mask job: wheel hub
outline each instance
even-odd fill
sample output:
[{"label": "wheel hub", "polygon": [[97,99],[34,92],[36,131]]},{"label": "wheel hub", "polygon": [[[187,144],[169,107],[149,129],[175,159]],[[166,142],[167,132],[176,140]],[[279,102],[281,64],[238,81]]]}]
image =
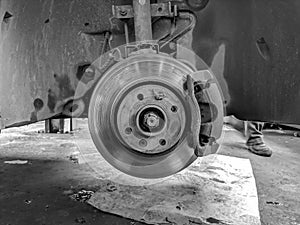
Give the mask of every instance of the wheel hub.
[{"label": "wheel hub", "polygon": [[[149,133],[155,132],[156,128],[161,128],[160,124],[163,123],[165,119],[162,113],[158,111],[159,112],[154,112],[156,111],[155,108],[149,108],[145,110],[144,110],[138,118],[139,124],[139,126],[142,126],[142,129],[146,132],[151,132]],[[148,110],[150,111],[148,112],[146,111]],[[149,110],[153,110],[154,111],[151,111]]]},{"label": "wheel hub", "polygon": [[[113,109],[112,115],[116,115],[116,132],[119,132],[119,141],[132,150],[147,154],[155,154],[162,153],[166,151],[176,144],[179,140],[186,122],[183,99],[180,100],[176,94],[161,82],[145,81],[144,82],[140,82],[136,85],[132,84],[122,92],[119,95],[116,99],[115,107]],[[165,93],[165,98],[157,100],[155,93],[158,91]],[[175,103],[181,109],[175,113],[171,110]]]}]

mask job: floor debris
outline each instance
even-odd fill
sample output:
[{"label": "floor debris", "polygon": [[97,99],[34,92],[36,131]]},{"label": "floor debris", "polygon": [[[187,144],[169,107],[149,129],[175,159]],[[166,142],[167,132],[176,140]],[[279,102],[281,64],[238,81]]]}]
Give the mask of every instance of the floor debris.
[{"label": "floor debris", "polygon": [[7,164],[16,165],[21,165],[28,164],[28,160],[14,160],[10,161],[6,161],[3,163]]},{"label": "floor debris", "polygon": [[81,224],[87,223],[86,222],[85,218],[77,218],[76,217],[75,222]]},{"label": "floor debris", "polygon": [[107,188],[106,189],[108,192],[112,192],[117,190],[117,187],[114,185],[110,183],[108,185],[107,183]]},{"label": "floor debris", "polygon": [[32,202],[32,200],[25,200],[24,203],[28,205],[30,205]]},{"label": "floor debris", "polygon": [[268,201],[265,203],[272,205],[283,205],[281,203],[274,201]]},{"label": "floor debris", "polygon": [[80,191],[70,196],[70,198],[76,201],[82,202],[86,202],[87,201],[91,198],[94,193],[93,191],[81,190]]},{"label": "floor debris", "polygon": [[79,156],[80,152],[78,151],[74,152],[69,156],[69,158],[73,163],[79,163]]}]

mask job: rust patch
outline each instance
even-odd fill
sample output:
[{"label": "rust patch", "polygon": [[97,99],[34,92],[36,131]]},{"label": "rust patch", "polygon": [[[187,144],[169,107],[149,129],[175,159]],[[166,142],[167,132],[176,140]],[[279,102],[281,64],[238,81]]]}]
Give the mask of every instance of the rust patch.
[{"label": "rust patch", "polygon": [[5,14],[3,18],[3,22],[5,23],[9,23],[10,19],[14,16],[10,13],[9,12],[5,12]]},{"label": "rust patch", "polygon": [[53,75],[53,76],[56,82],[56,87],[53,89],[49,89],[48,92],[48,101],[47,105],[50,110],[51,113],[54,113],[58,102],[66,99],[71,98],[74,96],[75,92],[76,91],[72,88],[70,78],[69,79],[68,75],[63,75],[59,76],[56,74]]},{"label": "rust patch", "polygon": [[31,113],[30,122],[37,122],[38,121],[37,116],[37,112],[35,111]]},{"label": "rust patch", "polygon": [[30,121],[33,122],[37,122],[38,120],[37,115],[38,111],[39,111],[44,107],[44,103],[42,99],[38,98],[36,98],[33,103],[35,109],[36,110],[32,112],[30,117]]},{"label": "rust patch", "polygon": [[71,86],[70,78],[66,75],[59,76],[56,74],[54,74],[54,77],[56,81],[58,84],[59,91],[59,95],[58,95],[60,100],[70,97],[74,96],[75,92]]},{"label": "rust patch", "polygon": [[44,103],[42,99],[38,98],[36,98],[33,103],[34,106],[36,111],[40,111],[44,106]]},{"label": "rust patch", "polygon": [[[82,62],[76,66],[76,78],[80,81],[86,84],[87,83],[92,80],[94,79],[95,75],[95,70],[91,65],[91,63],[87,62]],[[90,69],[87,72],[87,70],[89,67]]]},{"label": "rust patch", "polygon": [[55,93],[50,89],[48,91],[48,101],[47,105],[50,110],[51,113],[54,113],[55,106],[58,100],[58,99]]}]

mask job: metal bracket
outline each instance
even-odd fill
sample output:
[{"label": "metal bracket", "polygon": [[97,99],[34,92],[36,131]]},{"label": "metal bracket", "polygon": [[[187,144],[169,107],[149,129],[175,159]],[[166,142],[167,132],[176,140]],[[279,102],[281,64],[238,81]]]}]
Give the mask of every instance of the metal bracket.
[{"label": "metal bracket", "polygon": [[210,88],[211,83],[213,83],[213,82],[212,78],[211,80],[203,81],[205,82],[201,81],[198,81],[194,82],[194,89],[195,93],[201,92],[202,90]]},{"label": "metal bracket", "polygon": [[[176,17],[178,14],[176,5],[172,8],[171,2],[167,2],[169,3],[161,3],[151,4],[151,16],[154,17],[159,17],[163,16],[168,17]],[[113,15],[115,18],[122,19],[127,19],[132,18],[134,17],[134,13],[133,6],[131,5],[117,5],[119,6],[113,5],[112,8]]]},{"label": "metal bracket", "polygon": [[126,45],[125,48],[125,56],[126,58],[132,53],[136,52],[140,50],[149,50],[155,52],[157,54],[159,54],[159,45],[155,43],[139,43],[141,44],[133,45]]}]

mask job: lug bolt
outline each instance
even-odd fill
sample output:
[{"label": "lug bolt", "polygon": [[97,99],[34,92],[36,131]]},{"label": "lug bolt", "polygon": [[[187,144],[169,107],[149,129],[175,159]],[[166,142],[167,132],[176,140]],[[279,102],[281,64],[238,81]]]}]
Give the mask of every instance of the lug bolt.
[{"label": "lug bolt", "polygon": [[149,113],[145,115],[144,120],[144,124],[149,127],[153,128],[159,126],[159,118],[156,114],[152,113]]}]

